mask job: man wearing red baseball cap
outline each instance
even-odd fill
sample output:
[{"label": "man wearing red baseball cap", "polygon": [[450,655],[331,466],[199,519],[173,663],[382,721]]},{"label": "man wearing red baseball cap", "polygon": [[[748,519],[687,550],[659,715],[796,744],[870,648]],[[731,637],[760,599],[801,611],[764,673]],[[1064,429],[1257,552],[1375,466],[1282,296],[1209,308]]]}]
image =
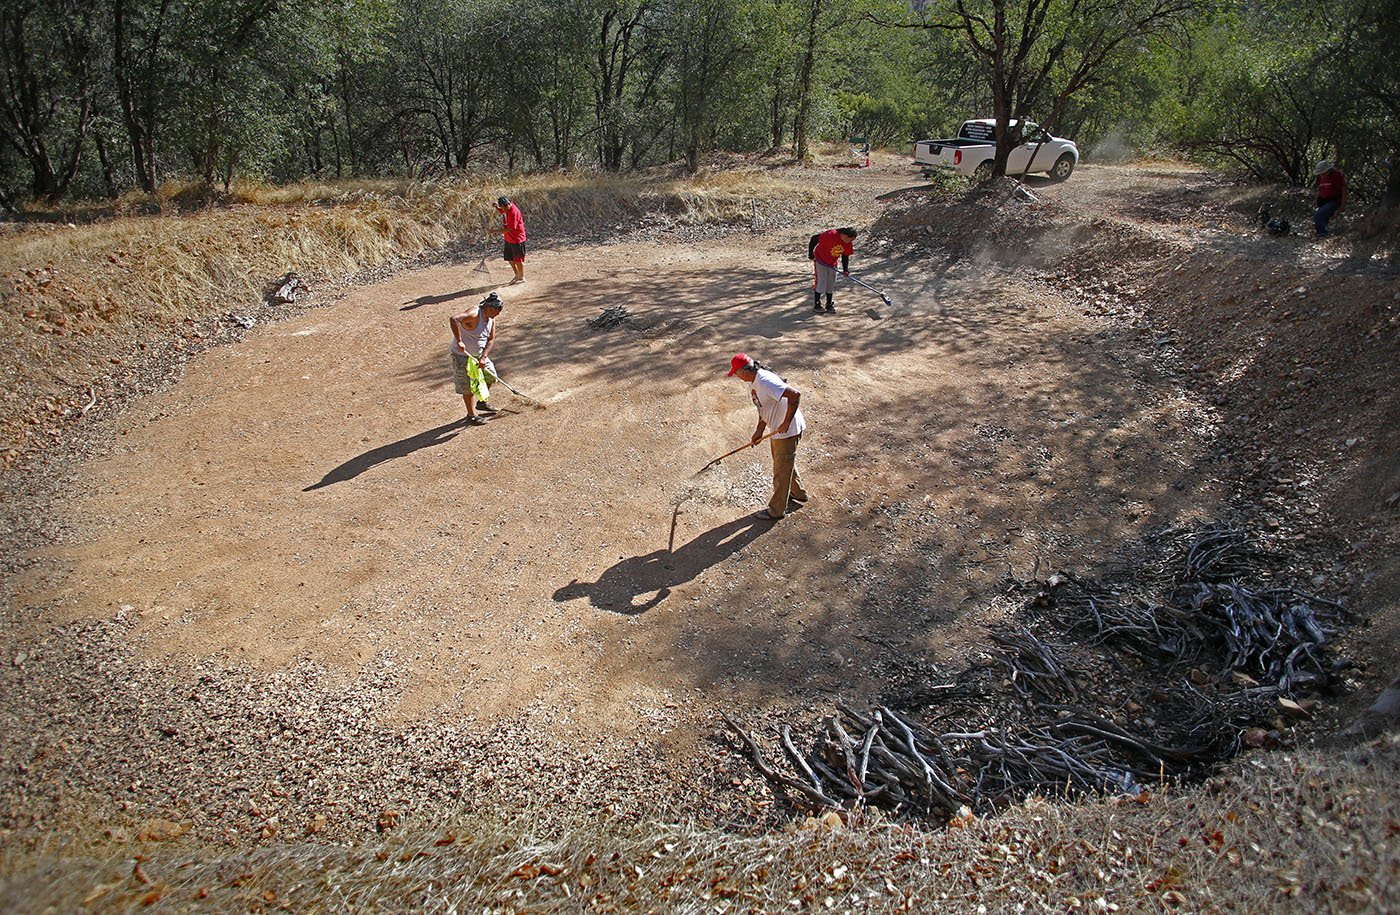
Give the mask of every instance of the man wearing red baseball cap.
[{"label": "man wearing red baseball cap", "polygon": [[770,369],[744,353],[737,353],[732,358],[728,377],[737,376],[747,384],[751,399],[758,411],[758,421],[751,440],[754,445],[762,439],[767,428],[772,427],[773,433],[769,440],[773,464],[773,493],[767,507],[758,514],[768,520],[777,520],[783,517],[790,501],[799,505],[805,504],[808,496],[795,465],[797,447],[805,427],[805,419],[800,408],[800,393]]}]

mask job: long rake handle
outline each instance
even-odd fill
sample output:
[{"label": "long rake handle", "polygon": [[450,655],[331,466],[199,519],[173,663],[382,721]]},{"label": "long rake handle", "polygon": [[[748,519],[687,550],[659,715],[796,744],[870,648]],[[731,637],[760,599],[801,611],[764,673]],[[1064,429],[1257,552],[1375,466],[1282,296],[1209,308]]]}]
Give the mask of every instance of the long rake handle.
[{"label": "long rake handle", "polygon": [[535,399],[524,394],[519,391],[498,375],[496,375],[495,380],[506,387],[514,394],[524,399],[534,401]]},{"label": "long rake handle", "polygon": [[847,273],[846,277],[853,282],[858,284],[879,294],[884,295],[881,291],[867,282],[852,274]]},{"label": "long rake handle", "polygon": [[[524,399],[536,403],[540,403],[535,399],[522,393],[513,386],[498,374],[492,372],[491,375],[494,379],[494,383],[498,383],[503,385],[515,395]],[[477,361],[481,361],[479,356]]]},{"label": "long rake handle", "polygon": [[772,437],[776,434],[777,430],[774,430],[758,439],[740,446],[712,460],[702,469],[706,469],[741,451],[755,446],[761,442]]},{"label": "long rake handle", "polygon": [[889,296],[877,288],[862,280],[858,277],[847,272],[845,275],[847,279],[876,293],[888,305],[892,304]]}]

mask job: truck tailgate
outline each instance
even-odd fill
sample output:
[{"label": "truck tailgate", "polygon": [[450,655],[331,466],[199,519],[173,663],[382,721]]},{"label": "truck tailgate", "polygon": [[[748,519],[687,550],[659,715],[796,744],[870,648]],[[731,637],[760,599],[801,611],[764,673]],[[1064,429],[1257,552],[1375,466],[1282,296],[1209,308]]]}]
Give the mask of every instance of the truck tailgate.
[{"label": "truck tailgate", "polygon": [[987,145],[979,141],[959,138],[944,140],[924,140],[915,142],[914,158],[917,163],[945,165],[950,167],[954,165],[952,152],[958,149],[973,146]]}]

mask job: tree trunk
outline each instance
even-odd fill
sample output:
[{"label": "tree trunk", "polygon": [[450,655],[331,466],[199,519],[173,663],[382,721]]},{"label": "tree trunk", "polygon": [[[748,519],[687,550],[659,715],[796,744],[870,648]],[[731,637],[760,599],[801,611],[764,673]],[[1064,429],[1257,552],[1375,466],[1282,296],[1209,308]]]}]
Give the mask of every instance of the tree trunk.
[{"label": "tree trunk", "polygon": [[113,76],[129,145],[134,177],[138,186],[147,193],[154,193],[158,180],[155,149],[160,107],[157,80],[161,77],[157,64],[169,2],[162,0],[151,28],[146,46],[142,49],[132,49],[125,18],[130,4],[125,0],[113,0]]},{"label": "tree trunk", "polygon": [[[353,94],[350,84],[350,61],[345,49],[341,48],[339,53],[340,59],[338,84],[344,123],[345,138],[344,157],[348,162],[349,172],[354,175],[357,171],[356,148],[353,113],[354,109]],[[342,153],[338,129],[335,140],[336,173],[338,177],[342,176]]]},{"label": "tree trunk", "polygon": [[782,70],[775,70],[773,77],[773,87],[770,99],[770,128],[771,136],[770,149],[776,150],[782,147],[786,129],[786,117],[787,99],[783,84]]},{"label": "tree trunk", "polygon": [[996,79],[993,84],[993,108],[996,121],[994,131],[996,146],[990,178],[1005,176],[1009,154],[1013,146],[1013,132],[1010,125],[1010,102],[1008,89]]},{"label": "tree trunk", "polygon": [[796,90],[798,101],[797,112],[794,124],[794,152],[800,162],[805,162],[808,156],[808,148],[807,137],[809,125],[811,90],[810,84],[815,65],[818,36],[817,26],[821,11],[822,4],[821,0],[809,0],[809,13],[804,51],[799,68]]},{"label": "tree trunk", "polygon": [[118,190],[115,179],[114,168],[103,133],[99,130],[94,130],[94,141],[98,153],[105,188],[108,198],[115,200],[118,196]]},{"label": "tree trunk", "polygon": [[1400,206],[1400,150],[1396,150],[1387,160],[1388,172],[1388,180],[1381,199],[1381,208],[1390,209]]},{"label": "tree trunk", "polygon": [[625,138],[621,123],[623,103],[625,99],[628,73],[632,60],[631,41],[632,33],[648,10],[647,3],[641,3],[631,18],[622,21],[622,10],[615,5],[604,13],[598,33],[597,56],[599,80],[595,97],[595,112],[598,128],[598,148],[600,165],[608,171],[620,171],[625,148]]}]

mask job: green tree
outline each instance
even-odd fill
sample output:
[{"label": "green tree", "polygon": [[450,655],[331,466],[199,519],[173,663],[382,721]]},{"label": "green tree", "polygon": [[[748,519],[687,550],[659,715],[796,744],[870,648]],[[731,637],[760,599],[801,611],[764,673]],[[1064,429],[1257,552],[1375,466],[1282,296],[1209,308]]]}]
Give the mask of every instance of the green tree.
[{"label": "green tree", "polygon": [[403,94],[406,109],[426,119],[437,146],[436,160],[444,170],[464,167],[488,138],[488,131],[497,115],[501,96],[495,89],[499,6],[481,0],[430,0],[402,3],[394,34],[399,69],[396,82]]},{"label": "green tree", "polygon": [[12,0],[0,6],[0,117],[0,136],[29,167],[31,193],[54,203],[62,199],[78,174],[93,115],[95,82],[100,61],[95,58],[96,3],[92,0]]},{"label": "green tree", "polygon": [[745,5],[737,0],[691,0],[680,10],[673,11],[672,32],[674,47],[672,54],[676,72],[676,111],[687,170],[691,173],[698,171],[702,153],[711,148],[720,126],[720,117],[727,113],[733,118],[738,105],[726,106],[725,101],[736,102],[743,97],[739,87],[746,85],[744,60],[750,49],[746,40],[748,29]]},{"label": "green tree", "polygon": [[587,0],[594,39],[593,46],[594,106],[598,160],[605,169],[616,171],[621,169],[634,119],[639,115],[632,105],[636,83],[651,84],[659,77],[662,61],[651,55],[652,66],[643,71],[641,64],[648,60],[648,42],[658,38],[662,23],[657,20],[657,5],[649,0]]},{"label": "green tree", "polygon": [[1400,141],[1400,0],[1347,0],[1323,6],[1300,0],[1286,0],[1266,6],[1240,1],[1224,16],[1196,32],[1172,63],[1181,76],[1179,91],[1166,93],[1157,106],[1169,115],[1158,119],[1171,125],[1169,135],[1180,145],[1209,162],[1234,165],[1265,181],[1284,180],[1301,187],[1312,182],[1312,165],[1321,158],[1337,159],[1350,175],[1353,191],[1363,198],[1381,196],[1392,175],[1386,160],[1395,160]]},{"label": "green tree", "polygon": [[175,95],[172,84],[175,56],[171,53],[169,34],[174,17],[172,0],[113,0],[110,4],[113,54],[112,74],[122,122],[125,129],[133,176],[138,187],[147,192],[154,192],[159,181],[159,149],[167,113]]}]

